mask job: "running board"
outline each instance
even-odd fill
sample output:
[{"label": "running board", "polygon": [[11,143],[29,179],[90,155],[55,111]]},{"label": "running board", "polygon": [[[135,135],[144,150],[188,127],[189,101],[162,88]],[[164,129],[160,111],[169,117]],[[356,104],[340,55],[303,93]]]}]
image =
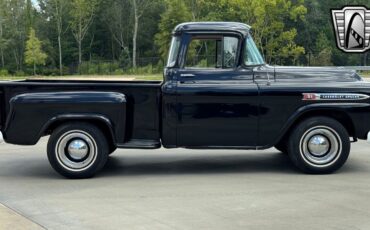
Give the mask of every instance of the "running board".
[{"label": "running board", "polygon": [[117,144],[117,147],[120,148],[128,148],[145,149],[154,149],[162,147],[160,141],[150,140],[137,139],[133,139],[128,142],[121,144]]}]

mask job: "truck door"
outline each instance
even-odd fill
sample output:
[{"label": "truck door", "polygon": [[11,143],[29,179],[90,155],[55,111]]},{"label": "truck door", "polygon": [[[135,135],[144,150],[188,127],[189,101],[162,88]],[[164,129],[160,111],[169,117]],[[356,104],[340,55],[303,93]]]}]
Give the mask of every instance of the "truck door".
[{"label": "truck door", "polygon": [[253,147],[257,145],[258,133],[258,117],[259,113],[258,90],[257,86],[253,81],[253,73],[252,69],[244,69],[238,67],[239,60],[238,59],[241,42],[240,37],[232,35],[215,36],[213,35],[193,35],[189,41],[188,47],[182,68],[179,69],[177,80],[177,110],[178,114],[177,127],[177,145],[188,147]]}]

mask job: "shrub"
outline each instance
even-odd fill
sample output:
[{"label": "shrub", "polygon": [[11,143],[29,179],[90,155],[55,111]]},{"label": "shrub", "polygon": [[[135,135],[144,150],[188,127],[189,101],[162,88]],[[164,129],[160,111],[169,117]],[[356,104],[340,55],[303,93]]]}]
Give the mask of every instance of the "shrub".
[{"label": "shrub", "polygon": [[9,74],[8,70],[4,69],[0,69],[0,76],[9,76]]},{"label": "shrub", "polygon": [[145,66],[134,68],[128,69],[126,72],[129,74],[139,75],[152,74],[157,74],[162,72],[163,70],[163,66],[162,62],[157,63],[159,64],[153,66],[152,64],[147,65]]},{"label": "shrub", "polygon": [[83,75],[108,75],[116,72],[117,69],[120,69],[119,63],[117,62],[83,62],[79,67],[79,73]]},{"label": "shrub", "polygon": [[117,75],[131,74],[134,75],[157,74],[162,72],[163,70],[163,65],[162,61],[159,61],[158,64],[154,65],[150,64],[148,65],[135,68],[126,68],[120,65],[119,62],[83,62],[79,67],[79,74],[84,75],[108,75],[112,74]]},{"label": "shrub", "polygon": [[39,73],[40,75],[47,76],[59,76],[60,74],[60,70],[57,68],[43,68]]},{"label": "shrub", "polygon": [[14,76],[21,77],[26,76],[25,72],[23,71],[16,71],[14,74]]},{"label": "shrub", "polygon": [[314,66],[331,66],[333,65],[331,61],[332,53],[332,51],[330,49],[326,48],[327,49],[323,49],[318,55],[313,57],[311,61],[311,65]]},{"label": "shrub", "polygon": [[114,71],[114,75],[123,75],[126,73],[122,70],[124,69],[117,69]]},{"label": "shrub", "polygon": [[115,62],[104,62],[99,64],[99,74],[107,75],[113,73],[118,69],[120,68],[119,65],[119,63]]}]

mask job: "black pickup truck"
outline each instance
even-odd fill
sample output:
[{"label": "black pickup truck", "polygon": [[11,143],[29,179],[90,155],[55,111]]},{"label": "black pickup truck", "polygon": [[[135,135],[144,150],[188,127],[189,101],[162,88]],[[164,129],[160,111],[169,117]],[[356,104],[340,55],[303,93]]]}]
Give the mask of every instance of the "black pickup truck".
[{"label": "black pickup truck", "polygon": [[293,163],[303,172],[319,174],[330,173],[340,168],[348,158],[351,142],[369,138],[370,124],[370,83],[365,82],[356,72],[338,68],[286,67],[270,66],[265,63],[250,34],[250,27],[242,23],[219,22],[181,24],[175,28],[163,82],[159,81],[100,81],[32,80],[0,82],[0,129],[7,143],[22,145],[35,145],[41,137],[50,135],[47,150],[48,159],[56,171],[69,178],[86,178],[95,175],[105,164],[109,155],[118,148],[177,148],[264,149],[274,147],[290,156]]}]

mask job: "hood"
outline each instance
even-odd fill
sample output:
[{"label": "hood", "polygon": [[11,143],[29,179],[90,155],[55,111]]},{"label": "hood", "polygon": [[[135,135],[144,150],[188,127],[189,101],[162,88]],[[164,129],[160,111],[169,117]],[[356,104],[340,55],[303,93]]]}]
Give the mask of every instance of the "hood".
[{"label": "hood", "polygon": [[346,69],[342,67],[301,67],[289,66],[285,67],[279,66],[274,66],[274,71],[276,80],[300,80],[311,81],[311,80],[316,82],[321,81],[334,81],[336,82],[341,81],[345,82],[362,81],[362,78],[353,70]]}]

